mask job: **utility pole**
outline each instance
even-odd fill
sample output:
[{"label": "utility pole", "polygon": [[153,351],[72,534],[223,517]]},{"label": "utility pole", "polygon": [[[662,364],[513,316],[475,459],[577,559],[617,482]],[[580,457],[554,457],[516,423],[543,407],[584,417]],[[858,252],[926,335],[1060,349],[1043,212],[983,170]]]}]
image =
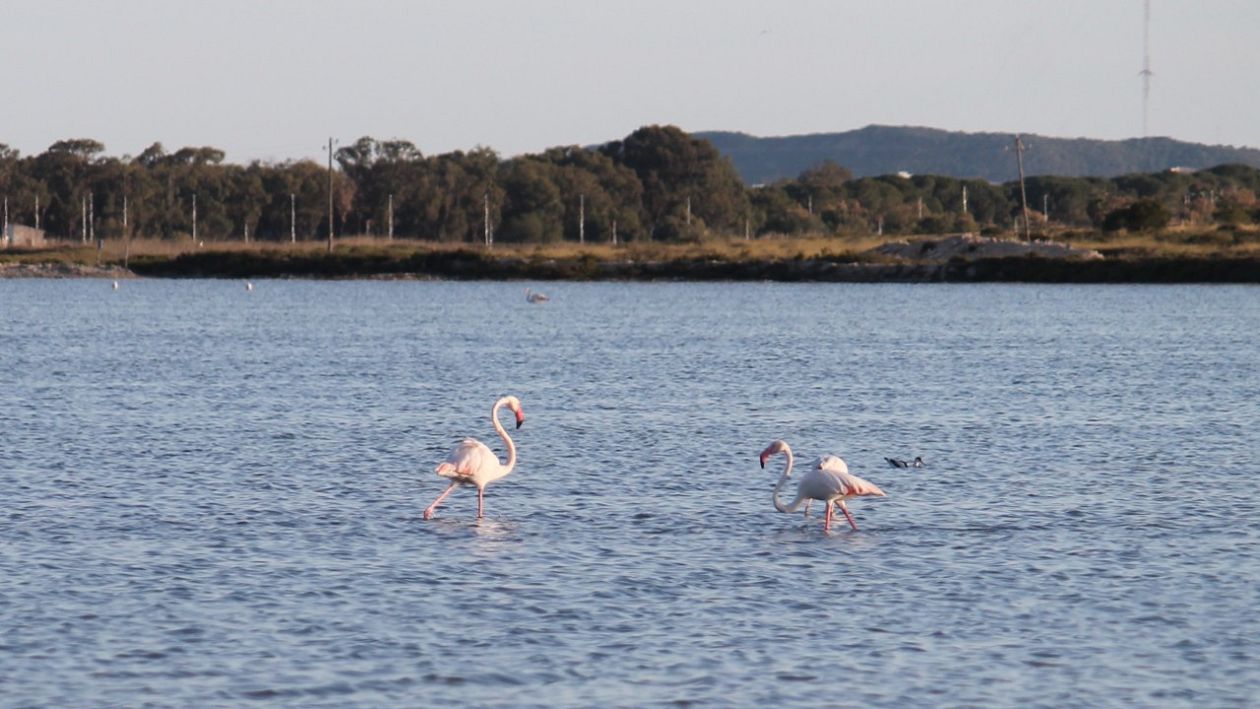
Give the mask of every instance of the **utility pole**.
[{"label": "utility pole", "polygon": [[388,194],[387,215],[387,240],[392,242],[394,234],[393,207],[393,194]]},{"label": "utility pole", "polygon": [[579,243],[584,245],[584,195],[580,193],[579,198]]},{"label": "utility pole", "polygon": [[334,213],[333,190],[333,170],[332,166],[333,152],[333,138],[329,137],[328,146],[328,210],[329,226],[327,247],[328,253],[332,253],[334,249]]},{"label": "utility pole", "polygon": [[1024,172],[1022,160],[1022,154],[1025,148],[1019,135],[1016,135],[1014,142],[1017,159],[1021,196],[1022,211],[1023,215],[1025,237],[1026,241],[1031,242],[1030,230],[1029,226],[1027,201],[1024,178]]},{"label": "utility pole", "polygon": [[291,243],[296,244],[295,208],[295,194],[291,194],[291,212],[290,216],[291,234]]},{"label": "utility pole", "polygon": [[491,248],[493,243],[490,226],[489,203],[488,190],[484,195],[483,199],[484,217],[484,244],[487,248]]},{"label": "utility pole", "polygon": [[124,190],[123,199],[122,221],[124,240],[124,268],[127,268],[129,264],[129,258],[130,236],[128,218],[128,194]]}]

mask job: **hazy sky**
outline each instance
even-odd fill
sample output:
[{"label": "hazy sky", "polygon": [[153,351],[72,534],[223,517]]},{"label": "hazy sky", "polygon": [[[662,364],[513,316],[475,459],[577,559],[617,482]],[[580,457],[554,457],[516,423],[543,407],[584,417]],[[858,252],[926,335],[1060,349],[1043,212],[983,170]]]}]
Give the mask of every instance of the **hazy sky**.
[{"label": "hazy sky", "polygon": [[[344,144],[363,136],[411,140],[427,155],[488,145],[505,157],[561,145],[597,143],[622,137],[645,124],[675,124],[687,131],[736,130],[764,136],[839,131],[871,124],[918,125],[952,130],[1018,132],[1115,139],[1142,135],[1142,0],[720,0],[487,0],[413,1],[122,0],[95,2],[0,0],[0,141],[31,155],[64,138],[94,138],[112,155],[136,154],[157,140],[172,150],[205,144],[226,150],[229,162],[323,157],[322,147],[330,135]],[[1149,134],[1201,142],[1260,147],[1260,3],[1255,0],[1152,0]]]}]

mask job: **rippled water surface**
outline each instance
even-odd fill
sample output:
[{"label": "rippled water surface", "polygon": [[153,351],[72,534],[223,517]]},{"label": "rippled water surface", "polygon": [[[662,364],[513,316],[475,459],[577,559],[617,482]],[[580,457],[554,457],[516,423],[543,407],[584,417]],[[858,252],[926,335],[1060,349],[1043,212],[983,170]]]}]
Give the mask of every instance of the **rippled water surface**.
[{"label": "rippled water surface", "polygon": [[[318,282],[156,281],[0,281],[0,703],[6,706],[695,705],[1256,705],[1260,690],[1260,288],[1244,287]],[[760,470],[756,454],[782,436],[804,460],[831,451],[889,495],[850,503],[861,531],[775,512],[768,499],[781,462]],[[475,521],[475,493],[461,489],[426,523],[420,512],[445,486],[431,469],[461,437],[475,435],[502,452],[487,415],[494,398],[514,392],[525,405],[518,470],[487,490],[485,520]],[[925,469],[890,469],[883,456],[926,458]],[[525,284],[553,296],[546,306],[525,303]]]}]

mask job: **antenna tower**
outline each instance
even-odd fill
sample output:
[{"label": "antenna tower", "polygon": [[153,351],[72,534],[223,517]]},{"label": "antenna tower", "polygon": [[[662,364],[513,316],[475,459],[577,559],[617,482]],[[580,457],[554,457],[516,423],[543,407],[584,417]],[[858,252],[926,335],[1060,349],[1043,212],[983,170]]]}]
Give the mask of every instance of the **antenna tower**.
[{"label": "antenna tower", "polygon": [[1149,33],[1150,13],[1150,0],[1144,0],[1143,67],[1140,73],[1143,80],[1143,104],[1142,123],[1143,137],[1148,137],[1148,111],[1150,87],[1150,79],[1153,74],[1150,68]]}]

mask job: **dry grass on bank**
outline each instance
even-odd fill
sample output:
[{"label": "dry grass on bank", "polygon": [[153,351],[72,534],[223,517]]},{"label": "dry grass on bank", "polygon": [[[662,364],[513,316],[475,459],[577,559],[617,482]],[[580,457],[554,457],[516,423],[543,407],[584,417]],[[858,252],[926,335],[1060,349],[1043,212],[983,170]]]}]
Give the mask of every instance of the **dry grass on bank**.
[{"label": "dry grass on bank", "polygon": [[1153,233],[1126,233],[1108,234],[1097,232],[1079,233],[1079,238],[1065,237],[1075,246],[1097,250],[1103,253],[1162,258],[1260,257],[1260,230],[1252,227],[1242,227],[1233,229],[1175,228]]},{"label": "dry grass on bank", "polygon": [[[750,240],[715,240],[686,244],[634,242],[622,245],[561,243],[545,244],[495,244],[490,253],[507,258],[535,260],[577,260],[654,262],[709,260],[735,262],[821,259],[834,260],[872,260],[865,252],[890,241],[931,238],[927,236],[889,236],[855,235],[795,237],[768,236]],[[1109,255],[1164,258],[1260,257],[1260,227],[1240,227],[1231,229],[1177,228],[1155,233],[1112,234],[1090,231],[1061,231],[1048,236],[1079,248],[1095,249]],[[31,263],[122,264],[125,258],[172,258],[186,253],[217,252],[283,254],[323,254],[328,247],[325,241],[281,242],[204,241],[200,247],[187,240],[135,239],[128,246],[120,240],[106,240],[102,249],[69,241],[41,249],[16,248],[0,251],[0,263]],[[337,253],[388,256],[404,259],[416,253],[471,251],[483,253],[484,247],[477,243],[450,243],[397,239],[393,241],[370,237],[347,237],[336,240]]]}]

